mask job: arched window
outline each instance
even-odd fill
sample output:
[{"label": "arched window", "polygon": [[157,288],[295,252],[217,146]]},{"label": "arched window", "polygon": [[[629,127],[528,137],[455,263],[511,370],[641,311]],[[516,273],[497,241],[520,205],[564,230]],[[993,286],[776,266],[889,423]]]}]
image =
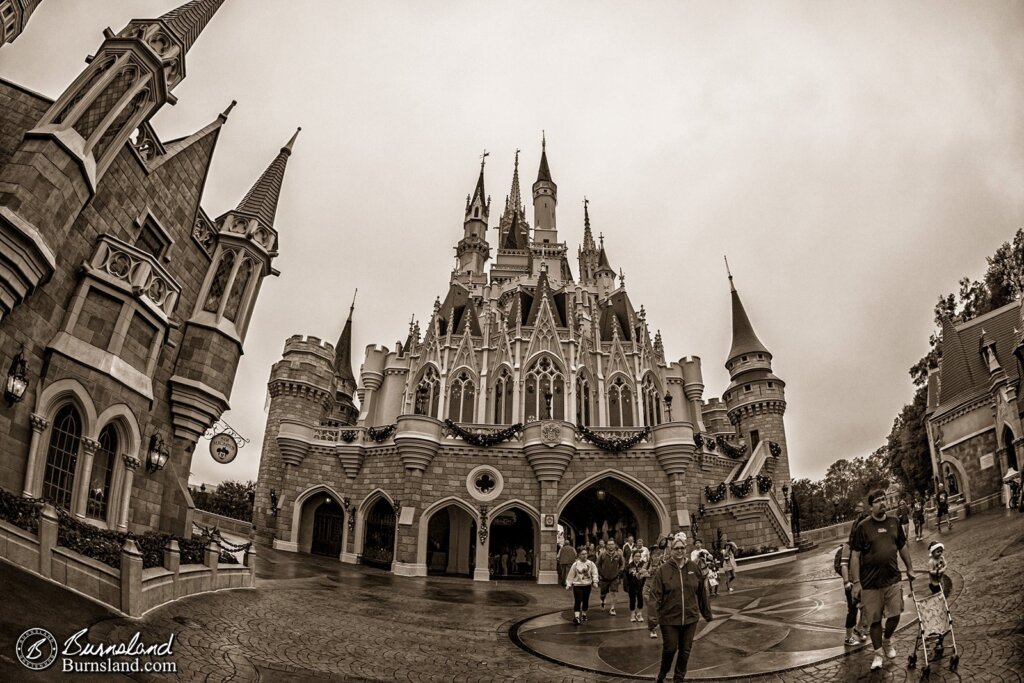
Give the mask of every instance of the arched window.
[{"label": "arched window", "polygon": [[498,378],[495,383],[494,394],[494,423],[499,424],[512,424],[513,402],[513,378],[510,372],[507,368],[503,368],[500,373]]},{"label": "arched window", "polygon": [[450,383],[450,391],[448,407],[448,417],[455,422],[472,422],[474,415],[475,384],[467,372],[462,371]]},{"label": "arched window", "polygon": [[74,108],[89,92],[105,73],[113,66],[116,61],[116,57],[110,56],[103,64],[99,65],[89,78],[89,80],[80,87],[74,95],[61,110],[55,118],[53,123],[62,123]]},{"label": "arched window", "polygon": [[232,288],[225,307],[224,317],[232,321],[237,321],[238,312],[253,272],[254,268],[252,260],[246,258],[241,264],[236,275]]},{"label": "arched window", "polygon": [[440,392],[440,381],[436,369],[429,365],[416,389],[414,413],[418,415],[428,415],[432,417],[438,417],[438,407]]},{"label": "arched window", "polygon": [[632,427],[634,423],[633,416],[633,399],[630,385],[619,375],[610,385],[608,391],[609,421],[609,427]]},{"label": "arched window", "polygon": [[577,376],[576,385],[576,420],[579,425],[587,426],[592,425],[590,383],[582,373]]},{"label": "arched window", "polygon": [[105,520],[107,516],[111,494],[111,487],[118,448],[118,438],[117,433],[113,425],[106,425],[99,435],[99,446],[95,454],[88,489],[87,515],[93,518]]},{"label": "arched window", "polygon": [[50,500],[56,505],[66,509],[70,508],[76,467],[81,438],[81,419],[76,409],[70,404],[60,409],[53,421],[47,454],[43,485],[43,498]]},{"label": "arched window", "polygon": [[561,371],[546,355],[534,363],[526,373],[526,385],[524,413],[526,421],[532,421],[540,419],[564,419],[564,380]]},{"label": "arched window", "polygon": [[1004,427],[1003,439],[1007,463],[1007,467],[1019,471],[1016,449],[1014,445],[1014,436],[1009,427]]},{"label": "arched window", "polygon": [[236,257],[235,252],[231,251],[225,251],[222,255],[209,289],[203,310],[212,313],[217,313],[219,309],[222,298],[227,287],[228,282]]},{"label": "arched window", "polygon": [[97,127],[111,110],[129,90],[139,75],[138,69],[135,65],[129,64],[123,68],[106,87],[103,91],[98,93],[93,101],[79,119],[73,125],[74,129],[87,141]]},{"label": "arched window", "polygon": [[107,127],[94,147],[94,155],[98,158],[106,152],[108,147],[118,134],[122,133],[133,121],[136,116],[149,101],[149,91],[144,89],[135,95],[132,99],[118,114],[114,121]]},{"label": "arched window", "polygon": [[660,395],[654,382],[650,374],[645,376],[641,387],[643,400],[644,418],[644,422],[645,426],[651,427],[659,425],[661,421],[661,402]]}]

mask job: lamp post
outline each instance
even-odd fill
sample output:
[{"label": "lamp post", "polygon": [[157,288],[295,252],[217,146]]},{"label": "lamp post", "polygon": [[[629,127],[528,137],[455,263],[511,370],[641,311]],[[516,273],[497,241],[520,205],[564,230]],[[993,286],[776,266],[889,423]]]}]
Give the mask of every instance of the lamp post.
[{"label": "lamp post", "polygon": [[151,438],[147,456],[146,468],[149,473],[154,473],[164,468],[170,455],[169,450],[159,433],[153,433]]},{"label": "lamp post", "polygon": [[12,406],[23,399],[29,385],[28,372],[28,365],[23,355],[23,347],[13,358],[10,366],[5,385],[5,389],[4,396],[9,406]]},{"label": "lamp post", "polygon": [[667,416],[667,422],[672,422],[671,410],[673,398],[671,394],[666,393],[664,400]]},{"label": "lamp post", "polygon": [[790,489],[789,485],[784,483],[782,486],[782,490],[784,497],[784,511],[787,515],[791,512],[790,507],[790,499],[789,497]]}]

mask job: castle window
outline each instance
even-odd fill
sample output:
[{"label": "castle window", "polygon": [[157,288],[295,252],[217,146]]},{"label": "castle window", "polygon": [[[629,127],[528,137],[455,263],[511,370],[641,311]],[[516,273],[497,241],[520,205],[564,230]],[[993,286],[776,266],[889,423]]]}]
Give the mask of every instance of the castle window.
[{"label": "castle window", "polygon": [[254,270],[254,265],[251,259],[245,259],[240,266],[233,283],[232,288],[225,307],[224,316],[228,319],[237,322],[239,310]]},{"label": "castle window", "polygon": [[54,119],[54,123],[60,123],[64,122],[71,112],[92,89],[94,86],[115,63],[116,61],[115,57],[111,56],[103,63],[97,66],[90,76],[88,81],[81,86],[75,93],[71,99],[67,102]]},{"label": "castle window", "polygon": [[772,381],[768,381],[767,384],[767,388],[770,389],[774,388],[774,382]]},{"label": "castle window", "polygon": [[633,415],[632,394],[630,386],[619,376],[611,384],[608,391],[609,421],[609,427],[632,427],[634,423]]},{"label": "castle window", "polygon": [[164,257],[172,241],[169,236],[151,215],[145,215],[145,217],[136,222],[140,225],[139,231],[134,243],[136,247],[151,254],[155,257],[160,258]]},{"label": "castle window", "polygon": [[[138,114],[149,101],[149,90],[142,90],[134,96],[129,104],[122,109],[114,120],[106,129],[94,147],[94,153],[97,158],[107,153],[109,147],[119,134],[124,133],[126,128],[134,129],[132,123]],[[112,150],[115,154],[118,150]]]},{"label": "castle window", "polygon": [[579,425],[587,426],[592,425],[590,384],[584,375],[580,374],[577,378],[576,387],[576,420]]},{"label": "castle window", "polygon": [[78,120],[73,125],[74,129],[87,141],[93,133],[107,115],[130,89],[139,74],[138,68],[134,65],[130,64],[120,70],[109,85],[101,91]]},{"label": "castle window", "polygon": [[745,362],[748,360],[748,356],[745,355],[741,357],[741,362]]},{"label": "castle window", "polygon": [[101,432],[98,440],[99,446],[95,454],[88,488],[87,515],[92,518],[105,520],[108,514],[113,474],[118,448],[118,440],[116,431],[113,425],[107,425]]},{"label": "castle window", "polygon": [[540,419],[564,419],[564,380],[561,371],[546,355],[534,363],[526,373],[526,390],[524,412],[527,421],[532,421]]},{"label": "castle window", "polygon": [[475,394],[475,386],[473,381],[466,372],[460,372],[458,376],[451,381],[448,409],[448,418],[455,422],[472,422],[474,414],[473,405]]},{"label": "castle window", "polygon": [[59,507],[66,509],[70,508],[81,435],[81,419],[76,409],[70,405],[65,405],[55,416],[51,430],[44,475],[42,497],[51,501]]},{"label": "castle window", "polygon": [[752,391],[752,387],[750,384],[746,384],[745,386],[744,384],[744,392],[750,392]]},{"label": "castle window", "polygon": [[764,357],[762,353],[758,353],[756,356],[758,360],[762,360]]},{"label": "castle window", "polygon": [[440,381],[436,369],[429,365],[417,387],[416,391],[414,411],[416,415],[428,415],[436,418],[438,415],[438,407],[440,392]]},{"label": "castle window", "polygon": [[0,43],[7,42],[14,33],[17,26],[17,19],[12,2],[8,0],[0,4],[0,33]]},{"label": "castle window", "polygon": [[659,425],[661,421],[661,402],[660,395],[656,387],[650,374],[645,376],[641,387],[643,398],[644,420],[645,426],[651,427]]},{"label": "castle window", "polygon": [[228,280],[231,274],[235,260],[235,252],[231,251],[225,251],[222,255],[209,289],[203,310],[212,313],[218,313],[221,301],[227,286]]},{"label": "castle window", "polygon": [[512,424],[513,400],[513,379],[511,374],[507,368],[503,368],[495,384],[494,393],[494,423],[499,424]]},{"label": "castle window", "polygon": [[760,440],[759,437],[759,430],[751,430],[749,434],[750,442],[750,452],[753,452],[756,448]]}]

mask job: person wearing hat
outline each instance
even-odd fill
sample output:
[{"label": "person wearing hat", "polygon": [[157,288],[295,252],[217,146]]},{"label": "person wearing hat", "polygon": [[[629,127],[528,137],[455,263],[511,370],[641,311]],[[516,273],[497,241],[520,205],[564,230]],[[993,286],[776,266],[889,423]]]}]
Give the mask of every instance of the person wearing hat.
[{"label": "person wearing hat", "polygon": [[929,543],[929,588],[934,595],[942,590],[943,581],[947,565],[944,555],[944,544],[937,541],[933,541]]},{"label": "person wearing hat", "polygon": [[664,682],[675,658],[674,681],[680,682],[684,680],[698,621],[701,616],[708,622],[713,620],[705,589],[705,582],[696,563],[688,559],[685,533],[679,532],[670,541],[670,558],[660,566],[651,578],[651,608],[656,611],[663,644],[660,669],[657,678],[659,682]]}]

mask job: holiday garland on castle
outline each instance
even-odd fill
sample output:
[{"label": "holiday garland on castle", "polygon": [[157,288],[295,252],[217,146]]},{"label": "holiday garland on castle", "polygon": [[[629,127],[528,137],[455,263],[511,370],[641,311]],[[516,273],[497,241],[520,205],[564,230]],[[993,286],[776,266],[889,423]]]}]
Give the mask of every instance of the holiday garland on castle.
[{"label": "holiday garland on castle", "polygon": [[693,438],[697,449],[699,450],[703,449],[704,445],[704,438],[700,432],[695,432]]},{"label": "holiday garland on castle", "polygon": [[395,424],[389,425],[377,428],[371,427],[367,429],[367,434],[375,443],[382,443],[390,438],[395,432],[397,425]]},{"label": "holiday garland on castle", "polygon": [[724,499],[726,492],[726,485],[724,482],[719,484],[714,489],[710,486],[705,486],[704,493],[705,491],[705,496],[709,503],[717,503]]},{"label": "holiday garland on castle", "polygon": [[517,423],[503,429],[489,432],[474,433],[466,430],[450,419],[445,419],[444,423],[451,432],[470,445],[481,447],[488,447],[511,439],[515,437],[523,431],[524,427],[523,423]]},{"label": "holiday garland on castle", "polygon": [[348,443],[352,443],[356,438],[358,434],[356,430],[343,430],[339,432],[339,437],[343,442]]},{"label": "holiday garland on castle", "polygon": [[615,453],[619,453],[629,449],[643,441],[649,435],[651,431],[650,427],[646,427],[628,437],[603,437],[582,425],[577,425],[577,431],[583,439],[603,450]]},{"label": "holiday garland on castle", "polygon": [[727,441],[724,436],[720,434],[716,438],[717,445],[730,457],[737,458],[743,456],[746,451],[746,446],[734,446]]},{"label": "holiday garland on castle", "polygon": [[751,493],[754,482],[754,477],[750,476],[745,479],[738,482],[734,481],[729,483],[729,489],[737,498],[744,498]]},{"label": "holiday garland on castle", "polygon": [[782,453],[781,445],[775,442],[769,441],[769,448],[771,456],[776,459],[780,457]]},{"label": "holiday garland on castle", "polygon": [[758,474],[756,478],[758,491],[761,494],[766,494],[772,489],[773,481],[770,475],[765,474]]}]

